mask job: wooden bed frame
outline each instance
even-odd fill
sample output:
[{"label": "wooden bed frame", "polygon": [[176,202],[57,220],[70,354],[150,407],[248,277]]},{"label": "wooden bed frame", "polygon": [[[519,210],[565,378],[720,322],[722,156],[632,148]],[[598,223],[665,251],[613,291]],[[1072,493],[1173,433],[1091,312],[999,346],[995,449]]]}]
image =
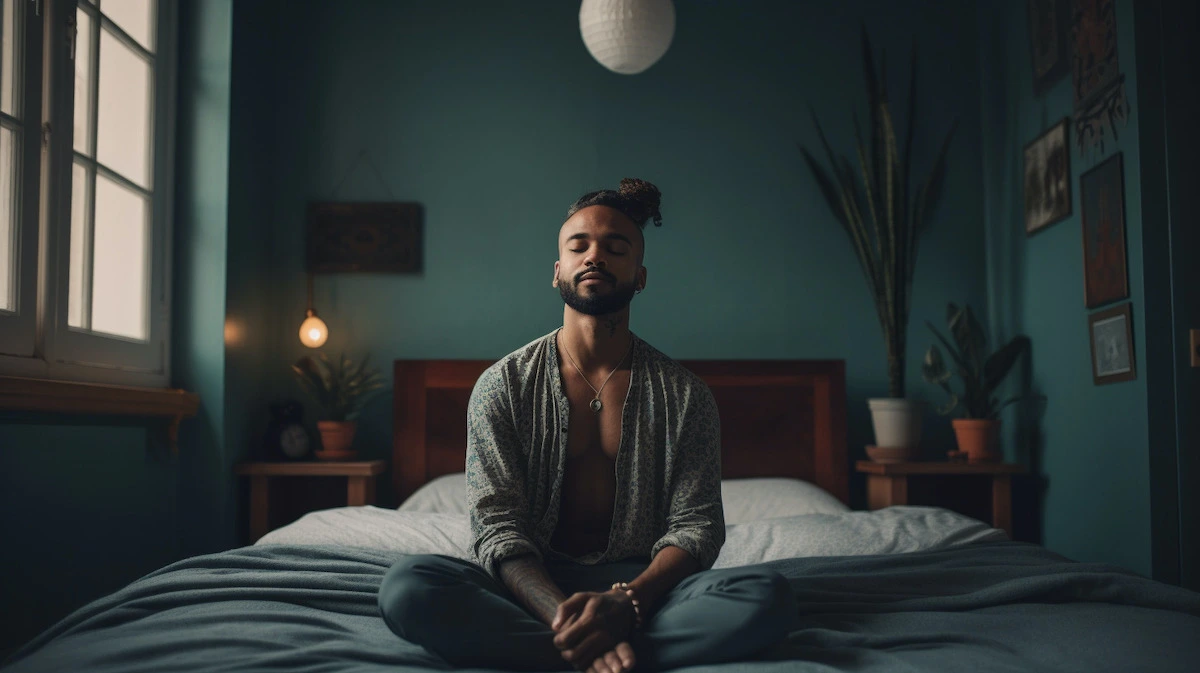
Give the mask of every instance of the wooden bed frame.
[{"label": "wooden bed frame", "polygon": [[[679,360],[681,364],[700,376],[712,390],[720,413],[723,478],[792,477],[812,482],[847,503],[849,498],[848,485],[850,467],[846,441],[846,405],[844,360]],[[397,496],[401,502],[421,486],[438,476],[465,471],[466,411],[471,392],[478,377],[494,360],[395,360],[394,365],[393,465],[392,478]]]}]

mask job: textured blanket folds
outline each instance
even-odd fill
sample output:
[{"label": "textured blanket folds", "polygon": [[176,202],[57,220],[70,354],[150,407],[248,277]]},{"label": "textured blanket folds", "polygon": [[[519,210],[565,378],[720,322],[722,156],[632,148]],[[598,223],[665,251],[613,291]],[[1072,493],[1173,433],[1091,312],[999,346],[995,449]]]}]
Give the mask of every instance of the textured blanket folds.
[{"label": "textured blanket folds", "polygon": [[[1200,594],[1155,582],[1108,565],[1075,563],[1035,545],[1004,541],[901,554],[786,559],[765,564],[788,576],[801,606],[787,640],[752,661],[688,669],[722,671],[968,671],[1193,672],[1200,657]],[[377,613],[376,595],[382,576],[400,554],[352,547],[270,545],[248,547],[187,559],[158,570],[74,612],[13,655],[4,673],[47,671],[133,672],[140,671],[421,671],[447,668],[439,658],[391,633]]]}]

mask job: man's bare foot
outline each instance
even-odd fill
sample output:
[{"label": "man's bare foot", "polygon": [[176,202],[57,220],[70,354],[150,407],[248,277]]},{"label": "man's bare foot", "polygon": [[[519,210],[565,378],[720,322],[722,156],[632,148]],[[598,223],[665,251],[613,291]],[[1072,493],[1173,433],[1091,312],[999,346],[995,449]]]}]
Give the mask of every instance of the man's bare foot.
[{"label": "man's bare foot", "polygon": [[628,642],[621,642],[613,649],[595,660],[592,666],[588,669],[588,673],[624,673],[632,670],[636,663],[636,659],[632,648]]}]

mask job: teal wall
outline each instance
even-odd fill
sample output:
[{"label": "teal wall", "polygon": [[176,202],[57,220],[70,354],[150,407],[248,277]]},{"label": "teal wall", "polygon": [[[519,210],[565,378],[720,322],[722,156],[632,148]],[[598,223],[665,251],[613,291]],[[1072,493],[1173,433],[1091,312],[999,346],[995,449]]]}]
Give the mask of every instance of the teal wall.
[{"label": "teal wall", "polygon": [[1043,476],[1041,528],[1044,546],[1078,560],[1113,562],[1143,574],[1150,575],[1150,534],[1147,393],[1145,372],[1134,381],[1098,386],[1092,382],[1087,316],[1083,293],[1083,263],[1079,175],[1118,151],[1123,153],[1128,264],[1136,363],[1144,363],[1143,264],[1137,92],[1132,1],[1116,2],[1120,67],[1131,106],[1128,123],[1117,128],[1118,140],[1107,143],[1105,153],[1082,157],[1073,145],[1071,159],[1072,216],[1028,238],[1023,231],[1022,148],[1040,133],[1072,112],[1073,99],[1069,74],[1040,97],[1033,94],[1025,4],[994,1],[980,6],[983,153],[984,207],[987,235],[989,317],[998,338],[1025,333],[1033,340],[1030,384],[1047,398],[1043,413],[1025,418],[1015,408],[1004,416],[1007,428],[1028,427],[1028,432],[1008,432],[1007,455],[1032,465]]},{"label": "teal wall", "polygon": [[97,418],[64,418],[55,415],[0,413],[0,552],[0,657],[81,605],[179,557],[181,538],[176,463],[164,446],[165,429],[134,422]]},{"label": "teal wall", "polygon": [[[635,78],[613,74],[592,60],[579,38],[577,2],[535,2],[454,3],[378,2],[295,2],[280,16],[278,64],[273,248],[280,263],[282,321],[287,325],[275,370],[281,372],[306,350],[294,335],[304,310],[304,215],[308,200],[412,200],[425,207],[424,272],[418,275],[335,275],[316,278],[316,306],[332,331],[327,348],[387,363],[396,358],[498,358],[562,324],[562,302],[550,284],[559,228],[567,205],[579,195],[634,175],[654,181],[663,191],[663,228],[647,231],[648,287],[633,303],[633,331],[676,358],[846,358],[854,455],[871,439],[865,398],[887,393],[885,351],[874,309],[849,241],[830,215],[795,145],[818,143],[807,109],[813,105],[840,151],[851,153],[851,110],[865,111],[858,21],[865,16],[877,46],[888,49],[893,92],[905,90],[909,40],[921,43],[917,165],[924,172],[954,115],[960,116],[943,203],[931,224],[916,273],[913,325],[942,320],[946,301],[985,303],[982,185],[979,160],[978,55],[973,4],[950,1],[921,3],[919,11],[884,3],[678,2],[675,42],[660,63]],[[358,447],[369,457],[390,455],[391,412],[384,399],[362,419]],[[911,394],[931,392],[919,379],[919,359],[930,337],[914,330],[908,374]],[[951,440],[946,420],[930,417],[930,452],[937,456]]]},{"label": "teal wall", "polygon": [[231,236],[228,231],[230,147],[232,0],[181,2],[176,204],[172,366],[174,384],[198,393],[201,403],[199,414],[181,429],[179,462],[180,498],[186,530],[183,553],[189,555],[232,546],[233,506],[228,468],[231,458],[226,439],[227,399],[226,354],[223,324],[226,311]]},{"label": "teal wall", "polygon": [[[256,448],[269,417],[268,403],[279,383],[272,368],[284,332],[290,331],[276,312],[278,257],[273,248],[272,205],[270,198],[276,168],[271,127],[274,110],[275,72],[269,56],[273,55],[277,9],[272,2],[238,2],[233,8],[232,75],[230,83],[230,106],[228,182],[228,263],[225,322],[225,459],[222,468],[227,481],[233,465]],[[245,540],[247,533],[243,508],[245,484],[230,480],[226,493],[235,520],[225,518],[223,548]]]}]

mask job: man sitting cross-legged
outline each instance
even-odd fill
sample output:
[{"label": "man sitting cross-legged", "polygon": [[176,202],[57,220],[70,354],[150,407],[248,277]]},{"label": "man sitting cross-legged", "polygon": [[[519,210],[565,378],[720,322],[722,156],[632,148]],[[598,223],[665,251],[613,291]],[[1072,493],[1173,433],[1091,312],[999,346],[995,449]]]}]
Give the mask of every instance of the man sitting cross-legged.
[{"label": "man sitting cross-legged", "polygon": [[798,608],[784,577],[762,567],[711,569],[724,541],[718,412],[710,389],[696,376],[629,331],[630,301],[646,287],[643,227],[651,217],[660,226],[659,189],[645,181],[625,179],[618,191],[604,190],[584,195],[571,206],[559,233],[553,282],[565,303],[563,326],[504,357],[481,374],[469,399],[466,474],[474,563],[439,555],[409,555],[390,568],[379,590],[379,608],[389,627],[401,637],[421,645],[453,665],[522,670],[580,669],[604,673],[667,668],[745,659],[785,636]]}]

